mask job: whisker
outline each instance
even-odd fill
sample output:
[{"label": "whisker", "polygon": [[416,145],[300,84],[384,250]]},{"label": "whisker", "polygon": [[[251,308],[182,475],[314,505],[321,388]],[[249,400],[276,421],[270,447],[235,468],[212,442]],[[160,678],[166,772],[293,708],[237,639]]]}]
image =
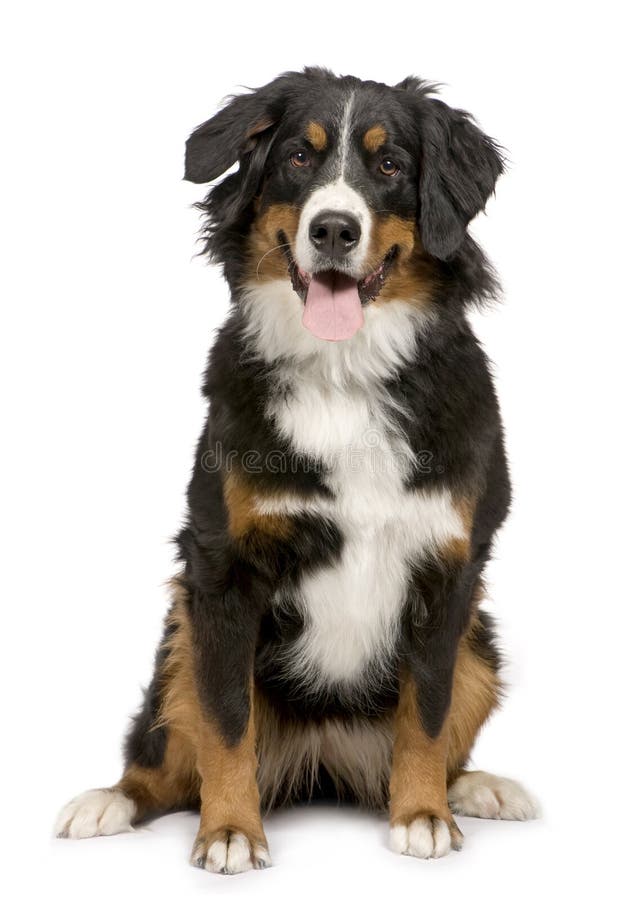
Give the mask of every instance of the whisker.
[{"label": "whisker", "polygon": [[287,243],[283,243],[269,249],[260,259],[257,264],[256,271],[257,278],[260,274],[259,270],[261,264],[266,257],[277,250],[279,250],[289,246],[288,241]]}]

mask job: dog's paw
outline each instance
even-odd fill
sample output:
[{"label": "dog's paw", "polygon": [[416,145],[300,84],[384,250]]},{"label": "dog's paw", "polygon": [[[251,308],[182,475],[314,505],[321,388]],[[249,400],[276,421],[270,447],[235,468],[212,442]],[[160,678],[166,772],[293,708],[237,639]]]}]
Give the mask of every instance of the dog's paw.
[{"label": "dog's paw", "polygon": [[136,804],[119,789],[111,788],[107,789],[91,790],[76,797],[61,810],[55,826],[56,837],[77,839],[118,833],[133,830],[132,825],[136,812]]},{"label": "dog's paw", "polygon": [[210,872],[224,874],[237,874],[252,869],[262,869],[270,866],[271,862],[268,850],[265,844],[248,836],[240,831],[229,829],[221,829],[217,831],[198,835],[194,845],[191,857],[191,864],[200,868],[204,868]]},{"label": "dog's paw", "polygon": [[456,779],[448,791],[448,801],[453,814],[490,819],[525,820],[537,818],[540,812],[538,803],[518,782],[481,771],[465,773]]},{"label": "dog's paw", "polygon": [[452,850],[461,850],[463,840],[462,835],[456,824],[434,816],[420,814],[404,822],[392,822],[390,829],[390,849],[397,853],[425,859],[444,857]]}]

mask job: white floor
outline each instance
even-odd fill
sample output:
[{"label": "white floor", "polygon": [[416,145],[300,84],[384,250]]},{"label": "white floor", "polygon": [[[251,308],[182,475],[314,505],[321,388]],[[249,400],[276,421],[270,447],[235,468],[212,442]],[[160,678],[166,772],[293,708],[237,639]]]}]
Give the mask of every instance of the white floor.
[{"label": "white floor", "polygon": [[476,892],[476,897],[540,897],[551,891],[597,885],[597,865],[607,858],[600,842],[607,836],[603,825],[597,832],[596,846],[582,845],[557,834],[546,819],[523,823],[458,818],[466,839],[464,850],[441,860],[423,861],[394,855],[387,847],[387,832],[385,819],[353,809],[318,806],[276,812],[267,819],[266,828],[274,865],[270,870],[250,872],[235,876],[219,876],[189,867],[187,860],[197,825],[197,815],[182,812],[155,821],[136,833],[79,841],[52,840],[45,854],[39,853],[31,877],[49,885],[52,895],[71,899],[89,896],[96,898],[130,897],[140,893],[158,898],[190,897],[208,893],[212,895],[278,897],[358,896],[367,891],[370,897],[407,896],[437,896],[437,890],[461,897],[464,891]]}]

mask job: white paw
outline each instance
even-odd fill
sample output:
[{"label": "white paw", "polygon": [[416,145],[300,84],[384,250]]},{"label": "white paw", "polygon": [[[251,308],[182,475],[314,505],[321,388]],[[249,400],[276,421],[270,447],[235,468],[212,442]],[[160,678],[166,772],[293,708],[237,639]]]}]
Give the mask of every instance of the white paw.
[{"label": "white paw", "polygon": [[452,833],[446,821],[437,817],[419,816],[407,824],[393,824],[390,829],[390,848],[397,853],[425,859],[442,857],[447,855],[451,849],[460,849],[462,842],[462,837],[454,825]]},{"label": "white paw", "polygon": [[210,872],[224,874],[237,874],[254,868],[259,869],[270,867],[271,862],[268,850],[264,845],[251,840],[241,832],[221,830],[210,837],[198,837],[192,852],[191,863]]},{"label": "white paw", "polygon": [[477,771],[463,774],[453,783],[448,792],[448,800],[452,812],[458,815],[492,819],[519,820],[534,819],[540,815],[539,804],[517,781],[483,772]]},{"label": "white paw", "polygon": [[136,804],[118,789],[88,790],[74,799],[63,808],[56,822],[55,833],[57,837],[78,839],[104,835],[109,835],[132,830],[132,822],[136,813]]}]

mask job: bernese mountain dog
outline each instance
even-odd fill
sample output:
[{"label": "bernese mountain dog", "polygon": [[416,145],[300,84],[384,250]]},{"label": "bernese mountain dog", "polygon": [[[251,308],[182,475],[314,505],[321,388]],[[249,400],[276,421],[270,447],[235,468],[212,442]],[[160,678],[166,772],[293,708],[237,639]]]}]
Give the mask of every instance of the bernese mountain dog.
[{"label": "bernese mountain dog", "polygon": [[281,76],[260,89],[234,97],[187,139],[185,178],[198,184],[218,180],[203,202],[205,252],[222,267],[232,295],[231,312],[215,340],[203,384],[209,407],[189,487],[187,519],[177,538],[180,564],[151,683],[126,739],[124,772],[116,786],[84,793],[62,809],[56,831],[62,837],[81,838],[125,831],[146,817],[182,808],[200,808],[200,824],[190,861],[212,872],[234,873],[271,864],[261,815],[275,806],[324,794],[389,812],[391,849],[423,859],[442,857],[463,843],[454,815],[526,820],[537,814],[536,802],[516,781],[465,768],[478,731],[501,699],[500,659],[490,615],[482,609],[484,567],[511,500],[501,420],[489,363],[467,320],[467,308],[493,297],[498,287],[492,268],[467,228],[486,203],[504,166],[500,149],[467,114],[438,100],[435,87],[411,76],[393,87],[310,68]]}]

